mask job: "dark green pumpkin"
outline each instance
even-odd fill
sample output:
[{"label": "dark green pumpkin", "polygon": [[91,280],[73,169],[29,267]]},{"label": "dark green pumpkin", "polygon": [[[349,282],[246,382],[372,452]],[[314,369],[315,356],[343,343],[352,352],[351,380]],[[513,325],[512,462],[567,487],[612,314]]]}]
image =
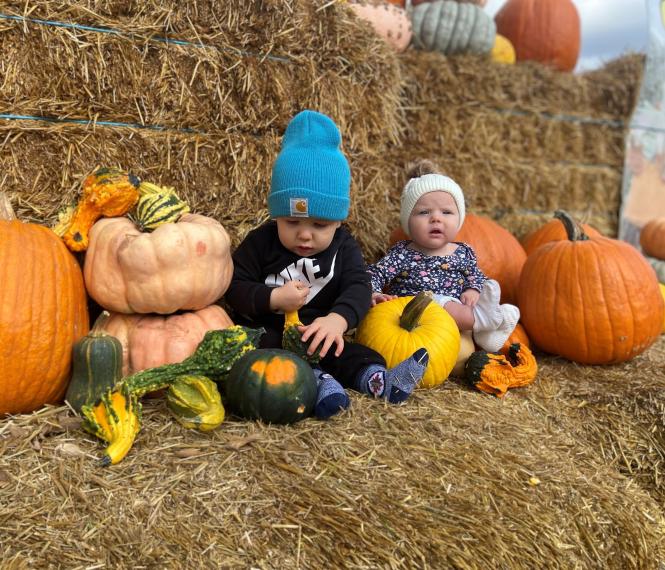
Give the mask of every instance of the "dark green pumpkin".
[{"label": "dark green pumpkin", "polygon": [[73,347],[73,370],[66,394],[66,400],[79,413],[83,405],[92,405],[105,393],[116,385],[122,377],[123,350],[119,340],[101,329],[108,318],[108,312],[104,312],[99,317],[89,334],[77,341]]},{"label": "dark green pumpkin", "polygon": [[235,362],[225,383],[226,403],[239,416],[249,419],[259,419],[268,423],[283,424],[294,423],[310,415],[316,401],[317,385],[311,368],[303,359],[288,351],[279,349],[258,349],[249,352]]}]

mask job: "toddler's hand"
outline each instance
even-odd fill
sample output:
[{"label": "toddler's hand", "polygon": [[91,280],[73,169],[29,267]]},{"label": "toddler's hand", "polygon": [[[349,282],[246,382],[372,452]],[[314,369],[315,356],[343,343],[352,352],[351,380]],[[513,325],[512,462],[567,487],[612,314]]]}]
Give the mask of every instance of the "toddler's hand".
[{"label": "toddler's hand", "polygon": [[473,289],[467,289],[460,294],[460,299],[463,305],[470,307],[474,307],[477,303],[480,296],[480,294],[477,290]]},{"label": "toddler's hand", "polygon": [[371,306],[374,306],[379,303],[392,300],[398,297],[395,295],[390,295],[382,293],[372,293]]},{"label": "toddler's hand", "polygon": [[281,310],[285,312],[295,311],[301,308],[305,303],[310,289],[309,285],[301,281],[289,281],[282,286],[271,290],[270,305],[271,310]]},{"label": "toddler's hand", "polygon": [[344,345],[343,333],[348,329],[348,322],[340,315],[335,313],[331,313],[324,317],[318,317],[310,325],[299,327],[299,331],[303,333],[301,339],[304,343],[311,339],[307,352],[311,355],[315,353],[319,345],[323,343],[319,355],[323,358],[334,343],[336,345],[335,356],[339,356],[342,352]]}]

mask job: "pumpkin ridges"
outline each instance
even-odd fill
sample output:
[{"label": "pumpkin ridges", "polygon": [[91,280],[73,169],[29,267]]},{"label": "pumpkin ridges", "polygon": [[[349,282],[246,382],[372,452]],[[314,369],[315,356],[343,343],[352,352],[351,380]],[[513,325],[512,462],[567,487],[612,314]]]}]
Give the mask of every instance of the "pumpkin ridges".
[{"label": "pumpkin ridges", "polygon": [[232,326],[233,322],[225,311],[219,305],[211,305],[203,309],[169,316],[153,315],[128,315],[114,312],[104,328],[107,332],[118,338],[123,347],[123,374],[127,375],[143,369],[181,361],[192,354],[208,330],[223,329]]},{"label": "pumpkin ridges", "polygon": [[[375,305],[359,325],[356,336],[357,342],[370,347],[383,355],[388,367],[394,366],[420,348],[427,348],[429,355],[429,363],[422,381],[419,386],[427,388],[436,386],[445,380],[455,365],[460,343],[460,337],[457,325],[449,314],[436,303],[429,303],[424,310],[418,327],[409,332],[399,326],[399,318],[411,298],[407,296]],[[432,338],[437,338],[437,342],[433,342]]]},{"label": "pumpkin ridges", "polygon": [[[565,230],[559,220],[553,219],[527,235],[520,241],[528,257],[537,247],[553,241],[566,240],[566,235]],[[587,224],[581,224],[583,230],[589,238],[600,237],[603,236],[598,230]]]}]

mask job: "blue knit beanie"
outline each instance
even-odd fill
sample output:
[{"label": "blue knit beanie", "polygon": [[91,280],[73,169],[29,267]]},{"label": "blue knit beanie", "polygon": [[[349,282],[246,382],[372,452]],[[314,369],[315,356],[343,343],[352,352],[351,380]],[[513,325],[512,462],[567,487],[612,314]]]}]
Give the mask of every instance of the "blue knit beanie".
[{"label": "blue knit beanie", "polygon": [[350,169],[346,158],[340,148],[341,136],[338,128],[328,116],[314,111],[306,110],[296,115],[287,126],[282,142],[282,148],[273,165],[270,195],[268,197],[268,206],[271,217],[303,217],[337,221],[345,220],[348,215],[350,199]]}]

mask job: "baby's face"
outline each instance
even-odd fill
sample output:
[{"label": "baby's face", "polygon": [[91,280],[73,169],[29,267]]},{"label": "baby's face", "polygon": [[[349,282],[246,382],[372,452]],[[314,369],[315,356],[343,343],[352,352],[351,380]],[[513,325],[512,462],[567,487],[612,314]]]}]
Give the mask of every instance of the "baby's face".
[{"label": "baby's face", "polygon": [[441,191],[435,191],[422,195],[416,203],[409,218],[409,230],[413,241],[422,251],[431,255],[448,255],[447,245],[454,240],[458,232],[459,220],[459,211],[453,198],[449,193]]},{"label": "baby's face", "polygon": [[276,218],[279,239],[283,246],[290,251],[302,257],[309,257],[317,255],[329,247],[334,237],[336,229],[340,226],[341,222],[324,220],[312,218],[285,217]]}]

